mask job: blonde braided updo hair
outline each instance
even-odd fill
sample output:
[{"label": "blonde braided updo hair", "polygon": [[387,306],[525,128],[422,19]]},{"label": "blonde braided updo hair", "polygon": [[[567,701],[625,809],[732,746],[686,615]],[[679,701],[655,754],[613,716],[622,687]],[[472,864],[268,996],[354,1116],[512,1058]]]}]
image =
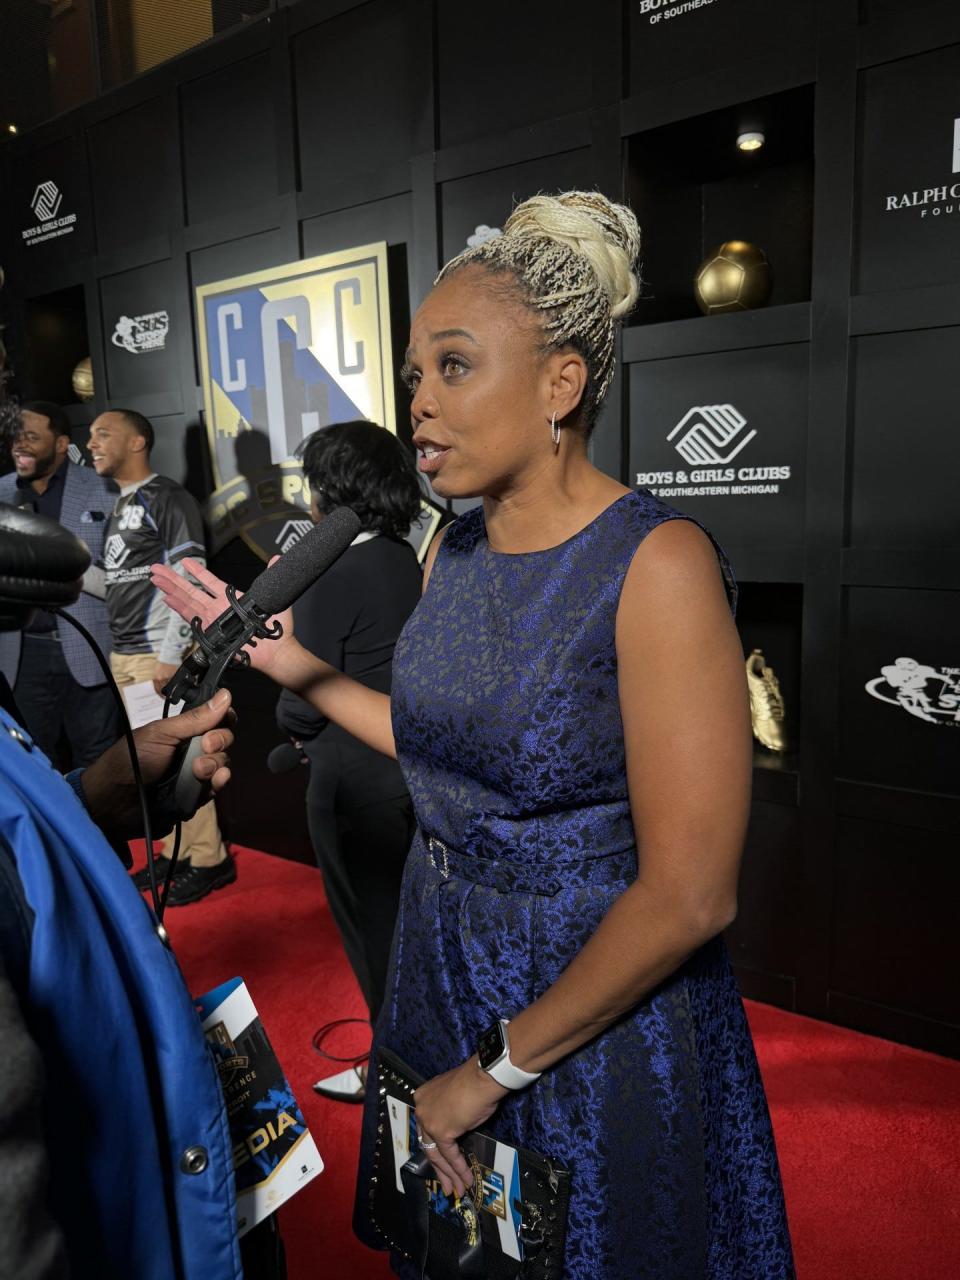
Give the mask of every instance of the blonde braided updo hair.
[{"label": "blonde braided updo hair", "polygon": [[502,235],[469,249],[447,263],[438,276],[436,284],[467,266],[478,265],[493,273],[513,275],[525,303],[541,315],[548,351],[570,346],[585,359],[589,375],[580,410],[589,431],[613,377],[615,327],[632,310],[639,292],[637,262],[640,251],[640,231],[633,210],[611,201],[598,192],[570,191],[555,195],[536,195],[517,206],[505,224]]}]

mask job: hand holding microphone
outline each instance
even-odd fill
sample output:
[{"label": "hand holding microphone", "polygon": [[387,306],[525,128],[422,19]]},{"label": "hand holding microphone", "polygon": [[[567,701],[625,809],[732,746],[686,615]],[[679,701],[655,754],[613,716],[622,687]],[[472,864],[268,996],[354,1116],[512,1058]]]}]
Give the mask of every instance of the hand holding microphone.
[{"label": "hand holding microphone", "polygon": [[[170,773],[172,761],[186,738],[197,737],[203,750],[191,766],[202,790],[201,799],[223,789],[230,780],[229,750],[234,741],[230,692],[222,688],[208,703],[199,705],[179,715],[151,722],[132,732],[143,783],[151,790]],[[88,813],[111,841],[125,841],[145,835],[137,785],[125,739],[121,738],[84,771],[81,784]],[[174,823],[175,814],[160,812],[152,802],[152,837],[165,836]]]}]

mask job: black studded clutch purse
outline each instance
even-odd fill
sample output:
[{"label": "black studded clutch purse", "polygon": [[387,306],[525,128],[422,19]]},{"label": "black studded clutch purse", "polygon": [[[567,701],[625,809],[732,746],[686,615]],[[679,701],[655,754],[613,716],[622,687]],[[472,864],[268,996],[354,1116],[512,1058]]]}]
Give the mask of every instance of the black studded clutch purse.
[{"label": "black studded clutch purse", "polygon": [[369,1192],[370,1218],[386,1245],[419,1265],[423,1280],[562,1280],[565,1230],[571,1173],[543,1155],[503,1143],[480,1129],[461,1136],[460,1145],[474,1173],[473,1185],[463,1198],[445,1196],[419,1143],[412,1095],[422,1080],[389,1050],[379,1048],[377,1055],[378,1116],[374,1166]]}]

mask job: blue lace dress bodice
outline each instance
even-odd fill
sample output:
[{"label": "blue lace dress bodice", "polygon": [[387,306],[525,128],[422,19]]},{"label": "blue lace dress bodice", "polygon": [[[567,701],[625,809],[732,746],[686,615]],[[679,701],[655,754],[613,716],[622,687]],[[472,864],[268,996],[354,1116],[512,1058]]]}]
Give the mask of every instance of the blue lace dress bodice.
[{"label": "blue lace dress bodice", "polygon": [[[574,537],[551,550],[515,555],[494,553],[487,542],[481,507],[459,518],[445,533],[425,595],[404,629],[395,651],[392,708],[398,755],[420,824],[406,869],[387,996],[375,1036],[426,1078],[450,1069],[474,1053],[478,1036],[495,1018],[516,1016],[559,977],[636,874],[637,860],[628,796],[617,679],[615,620],[624,578],[638,546],[653,527],[680,514],[644,491],[624,495]],[[722,939],[704,946],[628,1015],[547,1072],[534,1086],[507,1098],[486,1128],[508,1144],[528,1146],[572,1170],[565,1265],[566,1280],[790,1280],[793,1268],[775,1147],[750,1035]],[[376,1117],[373,1096],[365,1120],[356,1224],[362,1239],[379,1243],[364,1211]],[[393,1267],[406,1278],[420,1273],[396,1257]]]}]

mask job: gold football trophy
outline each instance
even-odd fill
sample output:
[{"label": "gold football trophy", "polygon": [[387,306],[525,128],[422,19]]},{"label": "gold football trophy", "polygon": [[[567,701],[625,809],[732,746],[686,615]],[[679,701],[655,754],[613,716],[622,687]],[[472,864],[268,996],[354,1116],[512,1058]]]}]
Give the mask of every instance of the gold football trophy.
[{"label": "gold football trophy", "polygon": [[694,282],[694,292],[698,305],[703,313],[709,315],[763,307],[769,299],[772,287],[772,272],[769,261],[762,249],[745,241],[731,240],[712,249],[699,267]]},{"label": "gold football trophy", "polygon": [[755,648],[746,661],[746,672],[748,685],[753,735],[765,747],[772,751],[781,753],[786,751],[785,720],[784,702],[777,678],[772,669],[767,665],[761,650]]},{"label": "gold football trophy", "polygon": [[92,400],[95,393],[91,359],[89,356],[81,360],[74,369],[72,375],[72,384],[74,392],[79,400],[85,402]]}]

